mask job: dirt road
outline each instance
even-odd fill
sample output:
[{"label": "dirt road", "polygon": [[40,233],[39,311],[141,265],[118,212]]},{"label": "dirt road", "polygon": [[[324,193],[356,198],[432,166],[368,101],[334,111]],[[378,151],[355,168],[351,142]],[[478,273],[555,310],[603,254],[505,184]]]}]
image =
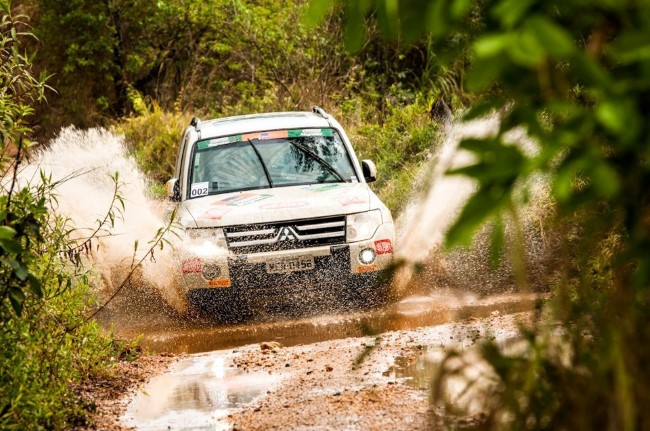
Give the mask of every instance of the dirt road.
[{"label": "dirt road", "polygon": [[533,295],[502,295],[481,299],[469,296],[430,295],[411,297],[383,309],[367,312],[349,312],[326,316],[302,318],[223,327],[198,324],[170,329],[163,326],[146,334],[143,342],[160,350],[179,352],[202,352],[182,356],[163,373],[153,378],[128,398],[122,400],[119,426],[144,430],[190,429],[289,430],[320,430],[429,429],[437,416],[430,411],[429,386],[440,356],[448,349],[468,349],[477,342],[488,337],[504,342],[517,336],[519,322],[528,319],[537,298]]}]

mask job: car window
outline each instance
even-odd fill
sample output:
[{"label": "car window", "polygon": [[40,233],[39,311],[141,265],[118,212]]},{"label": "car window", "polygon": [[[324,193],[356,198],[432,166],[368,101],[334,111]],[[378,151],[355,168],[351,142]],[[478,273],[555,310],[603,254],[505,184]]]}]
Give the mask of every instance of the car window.
[{"label": "car window", "polygon": [[192,177],[192,184],[200,184],[207,183],[208,194],[216,192],[226,192],[239,190],[270,187],[263,167],[253,147],[247,142],[240,142],[234,144],[197,152],[194,159],[194,167]]},{"label": "car window", "polygon": [[243,190],[332,182],[354,182],[358,181],[349,155],[338,134],[332,129],[291,130],[264,132],[199,141],[195,144],[189,198],[212,194]]}]

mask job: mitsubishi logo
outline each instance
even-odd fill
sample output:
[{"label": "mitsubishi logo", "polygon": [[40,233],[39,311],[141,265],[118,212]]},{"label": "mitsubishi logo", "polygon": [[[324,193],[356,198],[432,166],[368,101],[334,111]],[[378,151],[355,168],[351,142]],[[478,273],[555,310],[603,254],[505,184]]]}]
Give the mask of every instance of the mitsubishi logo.
[{"label": "mitsubishi logo", "polygon": [[278,236],[278,241],[284,241],[295,240],[297,239],[297,235],[293,228],[287,226],[287,227],[282,227]]}]

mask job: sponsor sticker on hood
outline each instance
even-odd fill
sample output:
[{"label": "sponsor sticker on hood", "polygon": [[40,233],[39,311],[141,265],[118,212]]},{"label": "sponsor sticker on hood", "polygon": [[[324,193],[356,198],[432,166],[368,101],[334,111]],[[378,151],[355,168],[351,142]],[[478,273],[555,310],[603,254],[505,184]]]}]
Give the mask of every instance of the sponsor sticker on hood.
[{"label": "sponsor sticker on hood", "polygon": [[267,194],[242,193],[237,195],[228,197],[212,203],[211,205],[223,205],[239,207],[247,206],[252,204],[272,197],[273,195]]},{"label": "sponsor sticker on hood", "polygon": [[340,188],[340,184],[336,183],[334,184],[313,185],[302,187],[303,191],[304,190],[315,192],[324,192],[338,189]]}]

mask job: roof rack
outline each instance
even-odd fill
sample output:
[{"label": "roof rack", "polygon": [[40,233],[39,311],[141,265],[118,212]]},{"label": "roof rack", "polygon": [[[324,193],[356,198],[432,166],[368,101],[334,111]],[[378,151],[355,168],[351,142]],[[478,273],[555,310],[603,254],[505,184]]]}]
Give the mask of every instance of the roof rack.
[{"label": "roof rack", "polygon": [[200,129],[201,121],[198,117],[194,117],[191,119],[190,126],[194,127],[197,131]]},{"label": "roof rack", "polygon": [[323,109],[318,106],[314,105],[312,109],[312,112],[317,114],[326,119],[328,119],[328,115]]}]

